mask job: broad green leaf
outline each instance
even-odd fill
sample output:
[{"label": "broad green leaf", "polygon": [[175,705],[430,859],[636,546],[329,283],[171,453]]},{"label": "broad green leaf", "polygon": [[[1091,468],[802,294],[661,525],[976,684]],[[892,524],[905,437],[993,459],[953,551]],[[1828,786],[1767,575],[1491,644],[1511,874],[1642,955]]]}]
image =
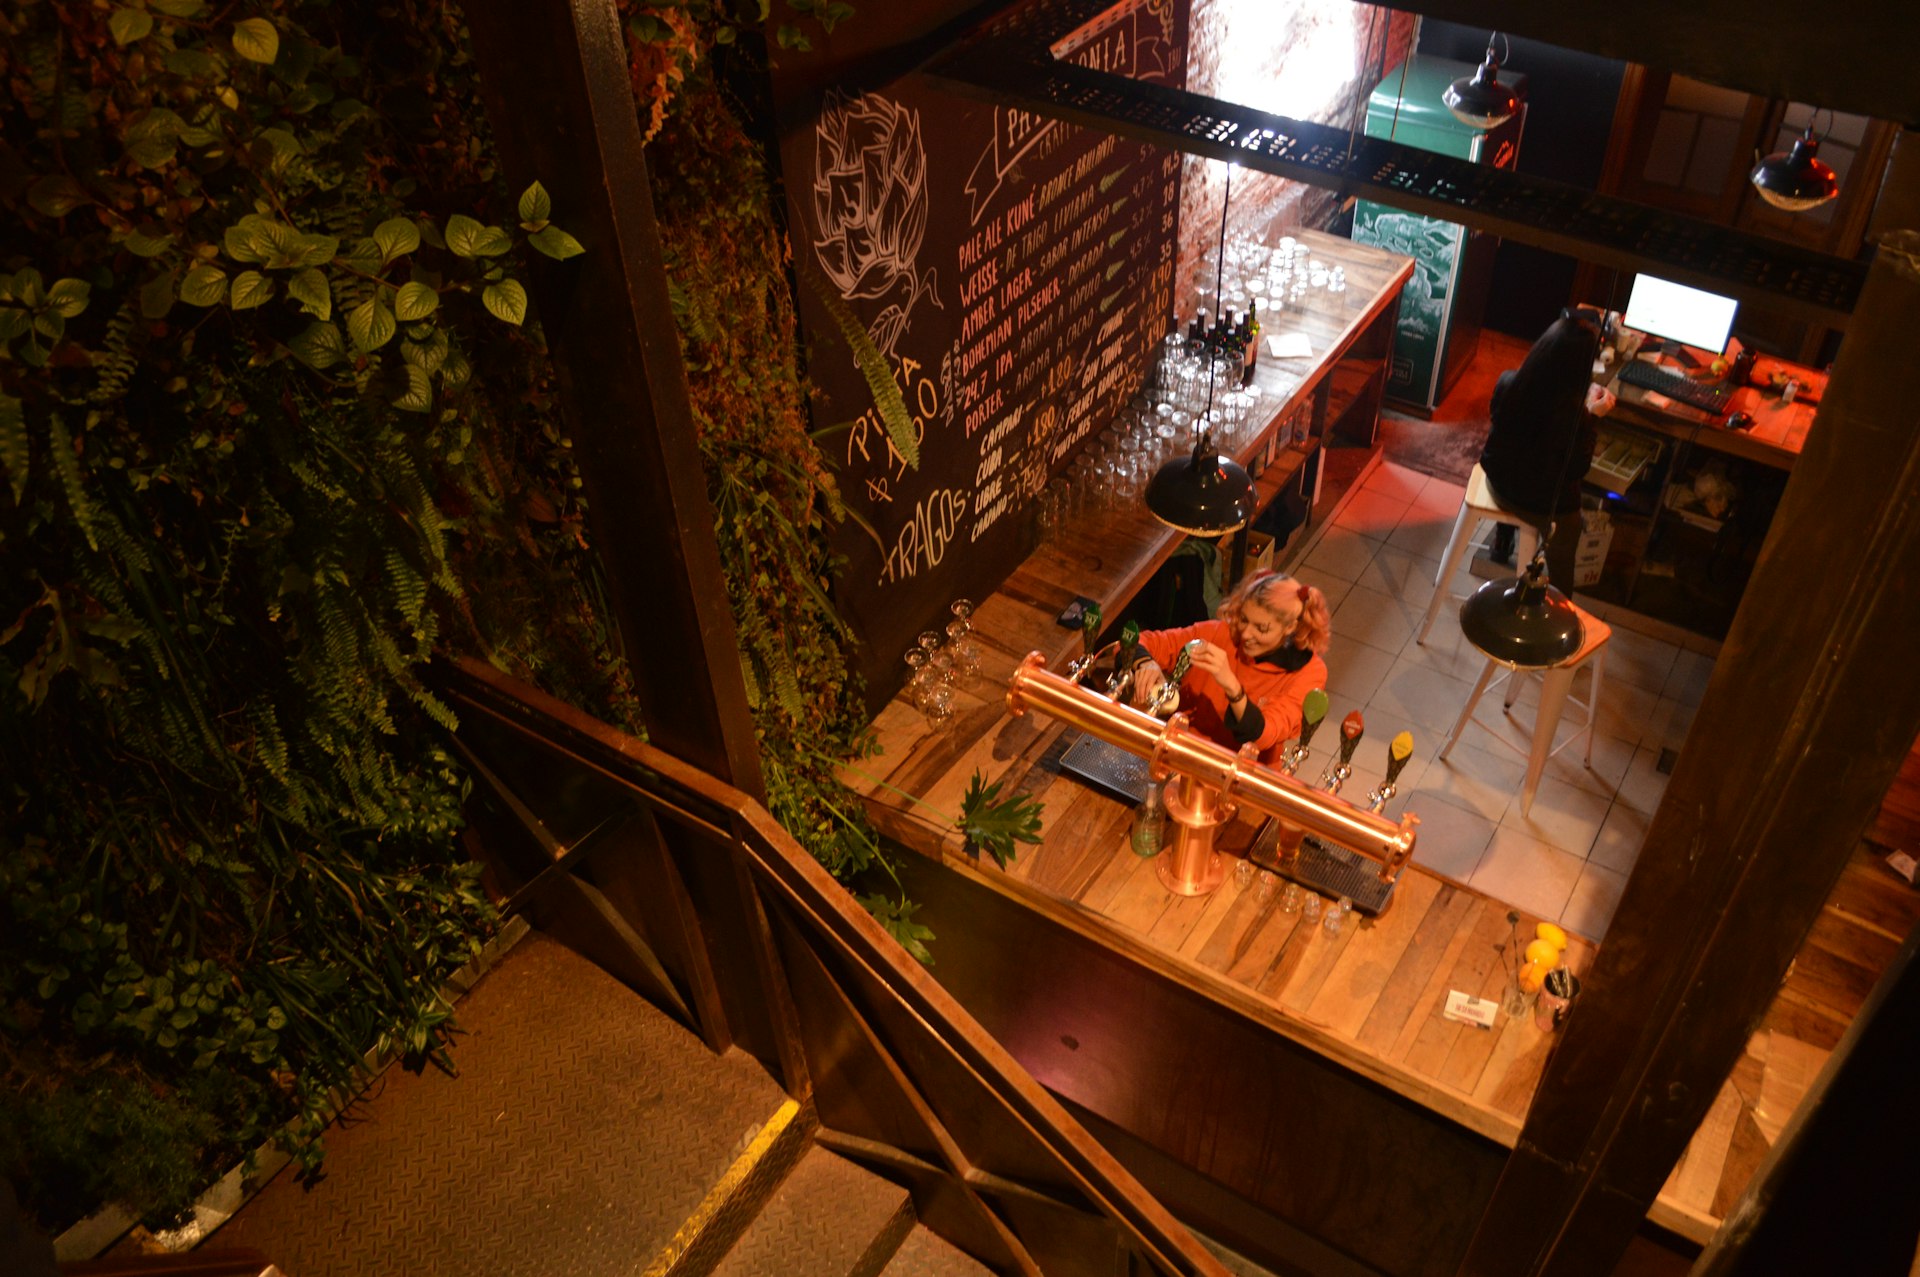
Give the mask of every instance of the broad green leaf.
[{"label": "broad green leaf", "polygon": [[337,327],[331,323],[316,321],[289,342],[289,348],[297,358],[315,370],[323,370],[347,358],[347,350]]},{"label": "broad green leaf", "polygon": [[450,390],[458,389],[466,384],[471,375],[471,366],[464,357],[456,353],[445,362],[441,373],[443,386]]},{"label": "broad green leaf", "polygon": [[65,317],[57,311],[41,311],[34,316],[32,326],[34,330],[44,335],[54,342],[58,342],[64,336]]},{"label": "broad green leaf", "polygon": [[262,64],[272,64],[276,60],[279,47],[279,33],[270,21],[257,17],[243,20],[235,24],[232,41],[235,51],[248,60]]},{"label": "broad green leaf", "polygon": [[203,7],[202,0],[148,0],[149,7],[168,15],[179,18],[190,18]]},{"label": "broad green leaf", "polygon": [[16,506],[22,501],[29,472],[29,446],[22,401],[0,393],[0,463],[4,463]]},{"label": "broad green leaf", "polygon": [[499,283],[490,285],[483,291],[482,300],[487,309],[497,317],[510,324],[519,325],[524,321],[527,307],[527,298],[524,288],[516,281],[507,278]]},{"label": "broad green leaf", "polygon": [[407,411],[428,412],[433,404],[430,379],[426,371],[410,364],[403,365],[408,384],[408,391],[392,401],[393,406]]},{"label": "broad green leaf", "polygon": [[206,307],[218,304],[226,294],[228,276],[221,268],[203,264],[191,269],[182,282],[179,295],[181,301],[191,305]]},{"label": "broad green leaf", "polygon": [[48,291],[46,303],[64,318],[76,317],[85,311],[90,299],[91,285],[84,281],[72,278],[63,278],[56,281]]},{"label": "broad green leaf", "polygon": [[273,294],[273,282],[260,272],[249,270],[236,277],[232,282],[229,301],[234,310],[252,309],[259,306],[271,298]]},{"label": "broad green leaf", "polygon": [[123,46],[143,38],[152,31],[153,21],[151,14],[142,9],[120,8],[114,11],[109,19],[109,32],[116,45]]},{"label": "broad green leaf", "polygon": [[301,234],[296,239],[292,254],[291,267],[302,268],[322,265],[331,261],[338,254],[340,243],[338,238],[326,235]]},{"label": "broad green leaf", "polygon": [[450,347],[446,334],[436,326],[417,339],[402,342],[402,357],[408,363],[419,367],[429,373],[438,371],[447,358]]},{"label": "broad green leaf", "polygon": [[123,247],[137,256],[148,258],[155,257],[173,244],[172,234],[151,223],[145,223],[130,230],[121,241]]},{"label": "broad green leaf", "polygon": [[464,258],[474,257],[477,252],[477,246],[486,228],[479,222],[462,214],[454,214],[448,220],[445,232],[446,245],[455,254]]},{"label": "broad green leaf", "polygon": [[49,217],[59,217],[79,206],[93,202],[93,198],[72,178],[61,175],[37,179],[27,190],[28,203],[36,210]]},{"label": "broad green leaf", "polygon": [[140,306],[142,317],[149,319],[162,319],[171,309],[175,299],[174,272],[169,270],[158,274],[143,286],[140,293]]},{"label": "broad green leaf", "polygon": [[389,262],[418,248],[421,242],[419,227],[411,220],[402,216],[382,222],[374,231],[373,240],[377,246],[383,262]]},{"label": "broad green leaf", "polygon": [[1037,844],[1040,840],[1042,804],[1024,792],[1000,801],[999,796],[1004,780],[985,786],[981,772],[975,770],[962,800],[962,809],[957,824],[969,847],[990,853],[1002,869],[1016,856],[1015,843]]},{"label": "broad green leaf", "polygon": [[512,240],[501,228],[489,226],[483,229],[473,245],[475,255],[490,257],[497,257],[512,251]]},{"label": "broad green leaf", "polygon": [[42,277],[37,270],[29,267],[18,271],[12,279],[11,297],[31,308],[37,308],[45,302],[46,296]]},{"label": "broad green leaf", "polygon": [[9,342],[28,331],[31,325],[31,315],[29,311],[15,307],[0,307],[0,343]]},{"label": "broad green leaf", "polygon": [[355,242],[351,249],[342,252],[341,257],[343,264],[363,273],[377,273],[385,264],[380,247],[372,237],[362,237]]},{"label": "broad green leaf", "polygon": [[408,322],[423,319],[432,314],[439,307],[439,298],[435,289],[423,283],[411,282],[400,287],[395,300],[395,314],[398,320]]},{"label": "broad green leaf", "polygon": [[584,253],[584,247],[573,237],[556,226],[549,225],[529,235],[528,242],[536,250],[556,260],[564,260]]},{"label": "broad green leaf", "polygon": [[247,263],[265,263],[271,254],[271,247],[252,225],[259,219],[247,218],[238,224],[227,228],[223,237],[226,253],[235,261]]},{"label": "broad green leaf", "polygon": [[551,200],[541,183],[536,180],[520,196],[517,210],[522,224],[534,230],[545,224],[551,216]]},{"label": "broad green leaf", "polygon": [[304,153],[304,148],[297,137],[288,130],[280,128],[265,128],[257,135],[258,140],[269,147],[272,155],[273,163],[276,168],[283,166],[287,161]]},{"label": "broad green leaf", "polygon": [[195,147],[203,147],[208,146],[219,140],[219,135],[208,129],[189,126],[180,133],[179,140],[187,145]]},{"label": "broad green leaf", "polygon": [[332,307],[330,285],[324,273],[318,269],[310,267],[293,276],[288,285],[288,295],[301,304],[305,311],[320,320],[330,319]]},{"label": "broad green leaf", "polygon": [[356,348],[364,352],[376,350],[391,340],[397,330],[397,323],[388,308],[376,297],[354,308],[347,316],[348,335]]}]

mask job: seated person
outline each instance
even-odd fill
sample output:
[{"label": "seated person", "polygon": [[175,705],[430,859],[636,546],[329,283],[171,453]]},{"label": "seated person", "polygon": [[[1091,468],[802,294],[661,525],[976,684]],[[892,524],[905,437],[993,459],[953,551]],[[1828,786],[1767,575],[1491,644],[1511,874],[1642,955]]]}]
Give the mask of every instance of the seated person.
[{"label": "seated person", "polygon": [[1250,574],[1223,602],[1216,619],[1181,628],[1142,633],[1140,641],[1145,653],[1135,668],[1133,693],[1136,704],[1146,705],[1184,645],[1198,641],[1181,686],[1181,707],[1194,729],[1233,751],[1251,742],[1259,745],[1261,762],[1274,763],[1284,742],[1299,734],[1306,693],[1325,686],[1328,671],[1322,656],[1330,641],[1330,610],[1322,591],[1271,571]]},{"label": "seated person", "polygon": [[[1602,336],[1597,312],[1579,307],[1566,310],[1533,345],[1520,367],[1499,376],[1489,403],[1490,430],[1479,463],[1500,506],[1538,527],[1547,546],[1549,579],[1565,591],[1572,586],[1574,555],[1579,535],[1580,484],[1595,447],[1594,416],[1610,412],[1615,400],[1610,392],[1592,383],[1592,364]],[[1492,556],[1501,562],[1511,561],[1514,541],[1512,526],[1502,523],[1496,533]],[[1554,524],[1551,541],[1546,536],[1549,524]]]}]

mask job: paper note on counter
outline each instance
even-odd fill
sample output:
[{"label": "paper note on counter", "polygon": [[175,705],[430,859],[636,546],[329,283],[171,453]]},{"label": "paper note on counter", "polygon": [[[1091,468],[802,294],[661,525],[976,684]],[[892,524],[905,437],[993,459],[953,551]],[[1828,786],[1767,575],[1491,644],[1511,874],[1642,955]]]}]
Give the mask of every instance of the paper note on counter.
[{"label": "paper note on counter", "polygon": [[1471,996],[1459,990],[1449,990],[1442,1015],[1447,1019],[1476,1025],[1485,1028],[1493,1025],[1498,1006],[1494,1001]]},{"label": "paper note on counter", "polygon": [[1308,336],[1302,332],[1291,332],[1283,334],[1273,335],[1268,338],[1269,353],[1276,358],[1302,358],[1311,357],[1312,351]]}]

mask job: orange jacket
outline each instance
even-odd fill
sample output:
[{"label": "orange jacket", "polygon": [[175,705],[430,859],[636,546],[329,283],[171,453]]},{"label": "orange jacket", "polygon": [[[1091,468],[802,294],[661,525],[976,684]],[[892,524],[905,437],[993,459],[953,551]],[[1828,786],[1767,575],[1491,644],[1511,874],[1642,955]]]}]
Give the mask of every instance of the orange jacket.
[{"label": "orange jacket", "polygon": [[1237,725],[1229,720],[1226,694],[1217,679],[1197,668],[1191,668],[1181,682],[1181,711],[1188,713],[1192,728],[1234,751],[1249,741],[1259,744],[1262,763],[1275,763],[1281,745],[1299,734],[1303,703],[1308,691],[1326,687],[1327,666],[1318,654],[1305,653],[1305,662],[1291,672],[1281,666],[1298,661],[1301,649],[1285,649],[1279,662],[1265,658],[1249,662],[1239,655],[1230,624],[1211,619],[1188,627],[1142,633],[1140,646],[1164,669],[1170,669],[1181,647],[1193,639],[1203,639],[1228,651],[1233,671],[1247,694],[1248,702]]}]

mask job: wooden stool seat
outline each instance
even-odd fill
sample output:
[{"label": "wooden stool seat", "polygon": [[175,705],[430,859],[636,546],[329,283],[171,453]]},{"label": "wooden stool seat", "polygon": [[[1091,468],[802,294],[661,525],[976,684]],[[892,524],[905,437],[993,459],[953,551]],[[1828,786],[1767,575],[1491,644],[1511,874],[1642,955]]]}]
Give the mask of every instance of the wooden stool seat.
[{"label": "wooden stool seat", "polygon": [[1488,521],[1508,523],[1517,526],[1515,569],[1522,573],[1533,557],[1538,543],[1538,532],[1533,524],[1503,509],[1494,497],[1481,466],[1477,462],[1471,470],[1461,506],[1444,552],[1435,582],[1436,587],[1415,640],[1423,645],[1444,599],[1452,597],[1447,590],[1447,584],[1482,523]]},{"label": "wooden stool seat", "polygon": [[[1542,688],[1528,753],[1528,764],[1521,795],[1522,813],[1528,814],[1545,766],[1552,756],[1584,735],[1584,765],[1592,767],[1593,729],[1602,688],[1605,648],[1611,636],[1611,627],[1575,604],[1574,609],[1582,625],[1582,644],[1575,653],[1554,666],[1538,670],[1514,668],[1489,657],[1466,704],[1437,757],[1444,760],[1461,736],[1484,692],[1504,681],[1507,687],[1502,707],[1509,715],[1522,687],[1518,677],[1538,673],[1542,678]],[[1591,663],[1592,677],[1587,700],[1572,702],[1585,711],[1581,728],[1558,747],[1551,745],[1579,669]],[[1519,747],[1496,734],[1496,738],[1518,751]]]}]

